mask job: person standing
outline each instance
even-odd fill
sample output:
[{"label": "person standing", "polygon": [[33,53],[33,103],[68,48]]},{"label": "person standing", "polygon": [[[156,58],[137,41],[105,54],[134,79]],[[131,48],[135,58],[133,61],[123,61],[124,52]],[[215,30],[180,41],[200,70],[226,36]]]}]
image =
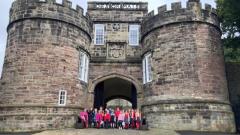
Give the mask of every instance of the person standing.
[{"label": "person standing", "polygon": [[135,127],[135,112],[132,108],[131,110],[130,115],[130,124],[132,129],[136,128]]},{"label": "person standing", "polygon": [[83,128],[88,128],[88,116],[87,109],[84,109],[84,111],[80,112],[80,117],[81,121],[83,124]]},{"label": "person standing", "polygon": [[116,124],[116,128],[118,128],[118,119],[120,112],[120,110],[118,106],[115,111],[116,122],[115,126]]},{"label": "person standing", "polygon": [[129,128],[130,118],[129,117],[129,113],[126,109],[124,115],[124,121],[125,125],[124,128],[127,129]]},{"label": "person standing", "polygon": [[141,114],[139,110],[137,110],[136,113],[136,129],[140,129],[141,119]]},{"label": "person standing", "polygon": [[107,130],[110,126],[109,127],[111,117],[109,111],[110,110],[106,110],[104,118],[104,125]]},{"label": "person standing", "polygon": [[125,115],[123,111],[120,111],[118,118],[118,126],[119,130],[122,130],[123,128],[124,117]]},{"label": "person standing", "polygon": [[105,111],[103,109],[101,112],[102,118],[102,122],[101,120],[100,127],[103,128],[104,128],[104,123],[105,125],[104,121],[105,117]]},{"label": "person standing", "polygon": [[115,115],[113,110],[111,108],[110,111],[110,116],[111,114],[110,122],[111,128],[114,128],[115,126],[115,122],[116,124],[115,119]]},{"label": "person standing", "polygon": [[96,122],[97,126],[95,126],[99,129],[101,125],[102,119],[102,114],[100,110],[99,110],[97,114],[96,115]]},{"label": "person standing", "polygon": [[89,111],[88,109],[88,124],[91,129],[94,125],[94,111],[92,107]]},{"label": "person standing", "polygon": [[94,115],[93,120],[94,126],[96,129],[97,125],[96,116],[98,112],[97,108],[95,108],[94,111]]}]

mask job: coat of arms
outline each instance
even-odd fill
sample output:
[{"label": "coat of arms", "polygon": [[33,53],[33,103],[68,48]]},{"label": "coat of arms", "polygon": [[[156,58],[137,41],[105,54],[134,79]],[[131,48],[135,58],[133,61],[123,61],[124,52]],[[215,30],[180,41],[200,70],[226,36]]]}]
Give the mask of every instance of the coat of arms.
[{"label": "coat of arms", "polygon": [[108,58],[113,59],[125,59],[125,48],[124,44],[116,43],[109,43],[108,46]]}]

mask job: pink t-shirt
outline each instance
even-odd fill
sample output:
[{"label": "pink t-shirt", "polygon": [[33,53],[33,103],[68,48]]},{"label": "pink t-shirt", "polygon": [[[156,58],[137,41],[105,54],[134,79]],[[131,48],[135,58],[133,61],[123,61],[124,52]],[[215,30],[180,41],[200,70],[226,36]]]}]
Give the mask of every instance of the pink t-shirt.
[{"label": "pink t-shirt", "polygon": [[102,114],[98,113],[96,115],[96,120],[97,122],[101,122],[103,118],[102,119]]},{"label": "pink t-shirt", "polygon": [[118,121],[124,121],[124,118],[125,114],[124,113],[120,113],[118,119]]},{"label": "pink t-shirt", "polygon": [[88,121],[88,116],[87,112],[80,112],[80,118],[85,121]]}]

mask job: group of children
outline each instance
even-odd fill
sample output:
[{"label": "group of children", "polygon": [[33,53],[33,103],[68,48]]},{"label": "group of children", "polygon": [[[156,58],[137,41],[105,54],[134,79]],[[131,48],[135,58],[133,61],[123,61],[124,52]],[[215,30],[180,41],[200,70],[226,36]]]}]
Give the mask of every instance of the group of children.
[{"label": "group of children", "polygon": [[94,128],[109,128],[128,129],[130,128],[135,129],[140,129],[140,127],[141,125],[146,123],[146,119],[144,117],[142,118],[141,112],[138,110],[131,109],[127,110],[120,110],[118,106],[115,110],[111,109],[105,109],[104,111],[102,107],[99,108],[101,109],[89,109],[91,110],[84,109],[84,111],[82,112],[80,112],[79,118],[83,125],[83,128],[89,128],[87,127]]}]

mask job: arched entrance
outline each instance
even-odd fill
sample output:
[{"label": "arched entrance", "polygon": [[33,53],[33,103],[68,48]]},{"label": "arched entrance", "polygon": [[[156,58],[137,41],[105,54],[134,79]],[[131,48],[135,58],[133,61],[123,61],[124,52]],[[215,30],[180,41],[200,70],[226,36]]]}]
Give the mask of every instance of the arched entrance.
[{"label": "arched entrance", "polygon": [[107,106],[107,102],[114,99],[124,99],[128,101],[132,104],[132,108],[137,108],[137,90],[134,84],[131,82],[122,78],[118,77],[112,77],[114,78],[109,78],[100,82],[95,86],[94,93],[94,108],[99,108],[100,106],[105,107]]}]

